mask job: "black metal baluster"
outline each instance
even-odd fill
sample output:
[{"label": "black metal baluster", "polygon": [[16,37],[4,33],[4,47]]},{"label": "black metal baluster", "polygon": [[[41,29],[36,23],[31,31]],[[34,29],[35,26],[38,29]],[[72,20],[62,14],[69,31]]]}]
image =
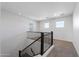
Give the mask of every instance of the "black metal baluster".
[{"label": "black metal baluster", "polygon": [[21,57],[21,51],[19,49],[19,57]]},{"label": "black metal baluster", "polygon": [[41,33],[41,55],[43,55],[44,49],[44,33]]},{"label": "black metal baluster", "polygon": [[53,45],[53,31],[51,31],[51,45]]}]

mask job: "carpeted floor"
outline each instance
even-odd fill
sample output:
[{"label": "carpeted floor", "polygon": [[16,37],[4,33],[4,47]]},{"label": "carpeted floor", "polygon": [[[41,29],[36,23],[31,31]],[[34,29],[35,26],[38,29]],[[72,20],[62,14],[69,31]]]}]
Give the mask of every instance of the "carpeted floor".
[{"label": "carpeted floor", "polygon": [[55,38],[54,43],[55,47],[54,48],[48,56],[49,57],[78,57],[77,53],[72,43],[73,42],[69,42],[61,40],[56,40]]}]

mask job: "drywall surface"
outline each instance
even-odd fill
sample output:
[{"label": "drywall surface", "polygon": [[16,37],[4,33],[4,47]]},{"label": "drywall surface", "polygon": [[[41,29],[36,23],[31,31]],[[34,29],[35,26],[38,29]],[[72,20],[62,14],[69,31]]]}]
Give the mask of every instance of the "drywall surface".
[{"label": "drywall surface", "polygon": [[[1,4],[0,2],[0,27],[1,27]],[[1,41],[2,40],[0,40],[0,45],[1,45]],[[0,31],[1,32],[1,29],[2,28],[0,28]],[[1,50],[0,48],[0,52],[1,54]],[[0,36],[2,34],[0,33]],[[0,37],[0,38],[1,39],[1,36]],[[1,46],[0,47],[1,49]]]},{"label": "drywall surface", "polygon": [[76,7],[73,14],[73,38],[74,38],[73,42],[76,49],[78,53],[79,56],[79,3],[77,3]]},{"label": "drywall surface", "polygon": [[30,20],[26,18],[21,16],[22,15],[17,15],[4,9],[2,10],[1,11],[1,15],[0,19],[1,17],[0,22],[0,48],[1,52],[0,50],[0,56],[6,57],[10,56],[11,57],[18,57],[19,53],[18,55],[18,51],[23,49],[24,48],[28,45],[28,41],[29,41],[27,38],[27,32],[25,31],[29,31],[30,27],[29,27],[31,22],[32,25],[33,23],[33,31],[37,31],[36,30],[37,25],[36,27],[36,21]]},{"label": "drywall surface", "polygon": [[[73,19],[72,21],[72,16],[68,16],[64,17],[55,19],[50,19],[43,21],[40,22],[40,31],[47,31],[45,32],[53,31],[54,33],[54,39],[58,39],[68,41],[72,41],[72,35],[73,29],[72,31],[73,28],[72,23]],[[56,28],[56,22],[58,22],[59,21],[64,21],[64,28]],[[44,28],[44,23],[47,23],[45,22],[49,22],[49,28],[48,29]]]}]

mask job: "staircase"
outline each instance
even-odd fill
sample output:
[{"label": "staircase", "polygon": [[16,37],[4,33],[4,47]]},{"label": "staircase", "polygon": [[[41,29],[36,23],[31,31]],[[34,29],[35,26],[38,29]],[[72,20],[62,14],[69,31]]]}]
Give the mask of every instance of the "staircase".
[{"label": "staircase", "polygon": [[[29,35],[28,34],[28,39],[34,40],[32,43],[23,49],[19,51],[19,57],[31,57],[41,54],[39,55],[43,55],[53,44],[53,32],[52,31],[50,32],[27,32]],[[29,33],[30,33],[31,34],[29,34]],[[39,35],[38,36],[38,34],[39,34]],[[33,38],[33,36],[34,36],[34,37]]]}]

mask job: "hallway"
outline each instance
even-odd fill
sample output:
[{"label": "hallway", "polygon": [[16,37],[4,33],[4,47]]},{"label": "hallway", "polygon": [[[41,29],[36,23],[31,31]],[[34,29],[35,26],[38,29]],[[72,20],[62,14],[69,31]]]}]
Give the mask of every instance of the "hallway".
[{"label": "hallway", "polygon": [[[27,53],[32,55],[30,56],[34,56],[33,57],[38,55],[39,53],[42,57],[43,55],[47,50],[49,54],[50,53],[48,56],[49,57],[78,57],[79,55],[79,1],[78,3],[76,2],[19,2],[21,3],[17,2],[0,2],[0,8],[1,6],[0,13],[1,11],[0,22],[0,48],[1,46],[0,51],[0,57],[18,57],[18,56],[23,54],[19,53],[25,50],[24,56]],[[54,38],[54,44],[55,46],[53,50],[52,48],[52,52],[51,49],[48,49],[53,45],[52,43],[53,41],[52,41]],[[29,34],[28,32],[33,32]],[[27,49],[25,48],[30,47]],[[52,33],[47,33],[50,32]],[[49,52],[51,51],[51,53]],[[47,55],[46,56],[47,58]]]}]

